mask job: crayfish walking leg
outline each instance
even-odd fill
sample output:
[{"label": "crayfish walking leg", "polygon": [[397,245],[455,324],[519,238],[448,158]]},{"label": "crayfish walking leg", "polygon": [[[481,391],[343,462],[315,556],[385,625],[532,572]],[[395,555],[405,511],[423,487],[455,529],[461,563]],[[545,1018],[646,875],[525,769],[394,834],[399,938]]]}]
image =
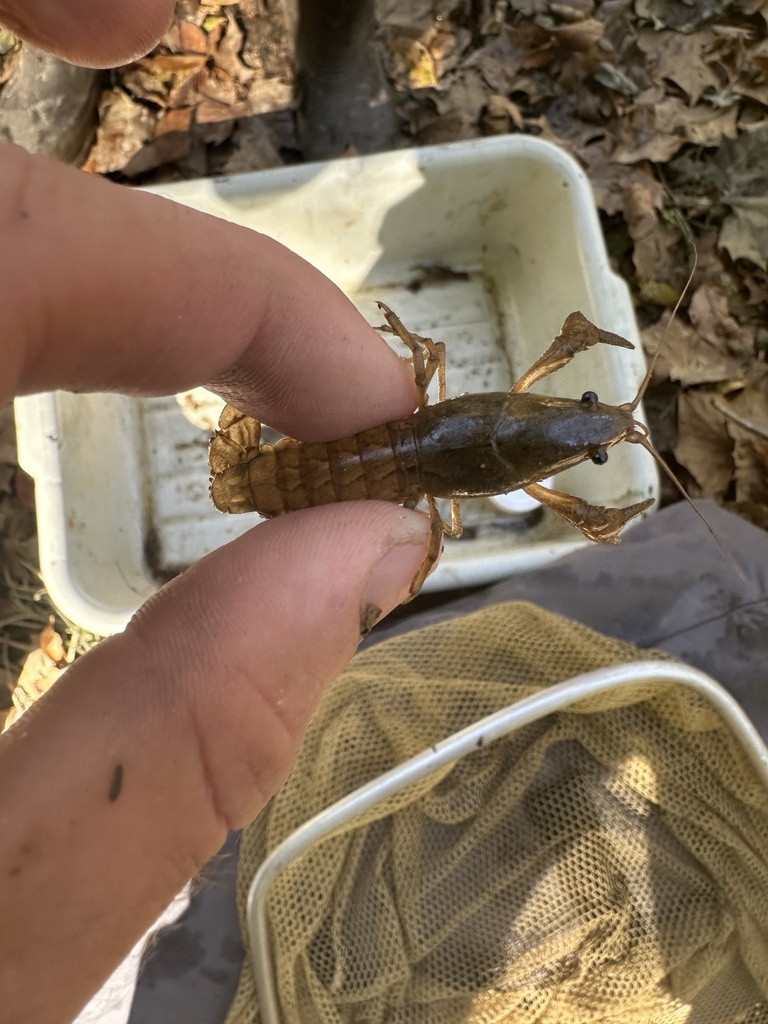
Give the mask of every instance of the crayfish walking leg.
[{"label": "crayfish walking leg", "polygon": [[[411,351],[416,385],[420,396],[419,409],[425,409],[429,403],[427,389],[436,372],[438,381],[438,403],[446,400],[445,349],[444,343],[420,336],[408,331],[394,312],[382,302],[377,302],[388,323],[377,330],[396,335]],[[443,546],[442,538],[444,534],[458,538],[463,534],[459,499],[451,499],[451,524],[443,520],[434,497],[429,494],[425,496],[429,508],[430,526],[430,543],[425,559],[411,583],[408,600],[412,600],[419,592],[431,570],[440,556]]]}]

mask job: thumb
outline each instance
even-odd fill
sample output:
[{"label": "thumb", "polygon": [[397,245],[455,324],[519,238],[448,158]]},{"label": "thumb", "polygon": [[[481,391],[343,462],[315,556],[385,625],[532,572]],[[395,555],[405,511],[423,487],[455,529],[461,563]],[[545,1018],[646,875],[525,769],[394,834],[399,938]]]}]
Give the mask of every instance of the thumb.
[{"label": "thumb", "polygon": [[[425,556],[429,529],[425,516],[385,503],[357,502],[302,511],[263,524],[197,563],[148,602],[122,634],[105,641],[69,669],[52,690],[7,732],[0,747],[0,778],[24,783],[5,785],[1,800],[0,876],[9,882],[0,888],[0,991],[4,991],[0,1020],[30,1019],[40,1023],[69,1020],[190,876],[218,850],[228,830],[250,822],[288,774],[308,719],[321,695],[354,653],[372,605],[386,613],[408,596],[409,583]],[[47,966],[42,977],[37,967],[42,956]]]},{"label": "thumb", "polygon": [[98,68],[113,67],[137,59],[150,51],[167,27],[173,15],[173,0],[135,0],[131,2],[98,3],[93,0],[72,0],[64,5],[50,0],[0,0],[0,24],[13,31],[26,41],[76,64]]},{"label": "thumb", "polygon": [[425,516],[385,503],[358,502],[308,510],[268,521],[200,562],[144,606],[121,638],[126,648],[153,651],[153,664],[144,667],[152,694],[172,688],[174,703],[182,700],[196,733],[194,753],[204,767],[214,815],[224,829],[240,827],[252,820],[288,774],[307,721],[326,686],[339,674],[356,650],[372,608],[385,615],[407,597],[411,580],[424,558],[429,530]]}]

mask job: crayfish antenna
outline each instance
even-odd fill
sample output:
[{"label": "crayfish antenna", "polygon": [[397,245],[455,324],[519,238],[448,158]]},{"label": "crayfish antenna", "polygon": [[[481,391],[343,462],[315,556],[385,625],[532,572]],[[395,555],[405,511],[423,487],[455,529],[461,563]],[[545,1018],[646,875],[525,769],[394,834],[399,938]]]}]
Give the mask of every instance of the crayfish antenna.
[{"label": "crayfish antenna", "polygon": [[709,522],[697,506],[678,477],[650,441],[648,437],[644,432],[639,431],[626,439],[639,444],[649,452],[676,487],[703,523],[717,544],[721,551],[738,575],[742,582],[746,582],[746,577],[743,571],[723,545],[718,535]]},{"label": "crayfish antenna", "polygon": [[[731,554],[726,550],[716,532],[690,496],[680,480],[650,441],[648,429],[644,424],[636,423],[638,430],[626,439],[640,444],[649,452],[701,520],[734,570],[742,581],[746,580],[744,573]],[[690,287],[698,265],[698,255],[696,246],[689,234],[687,239],[693,251],[693,264],[685,285],[675,305],[661,340],[650,362],[646,373],[635,398],[626,408],[630,411],[634,411],[644,396],[650,381],[670,327],[676,316],[687,292]]]},{"label": "crayfish antenna", "polygon": [[693,264],[687,281],[675,305],[662,337],[650,362],[646,373],[634,399],[627,407],[630,411],[634,411],[644,396],[653,374],[658,358],[666,340],[670,328],[690,287],[697,268],[698,260],[697,248],[692,238],[687,238],[693,251]]}]

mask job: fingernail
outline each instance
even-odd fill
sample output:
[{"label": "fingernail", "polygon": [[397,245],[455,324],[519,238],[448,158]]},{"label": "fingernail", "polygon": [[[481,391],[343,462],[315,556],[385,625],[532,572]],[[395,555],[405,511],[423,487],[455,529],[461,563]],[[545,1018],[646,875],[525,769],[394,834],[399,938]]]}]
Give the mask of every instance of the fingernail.
[{"label": "fingernail", "polygon": [[376,619],[386,614],[409,597],[410,584],[423,562],[427,552],[429,534],[427,521],[423,518],[423,522],[414,522],[413,540],[397,543],[390,548],[371,572],[365,587],[361,610],[361,628],[372,628],[373,608],[381,610]]}]

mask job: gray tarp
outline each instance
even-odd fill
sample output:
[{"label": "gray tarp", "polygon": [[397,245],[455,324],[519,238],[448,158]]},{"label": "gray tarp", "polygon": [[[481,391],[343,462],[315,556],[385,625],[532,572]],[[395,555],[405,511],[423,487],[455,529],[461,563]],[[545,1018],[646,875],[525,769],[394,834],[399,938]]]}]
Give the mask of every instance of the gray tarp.
[{"label": "gray tarp", "polygon": [[[619,547],[604,548],[593,544],[549,567],[513,577],[476,593],[377,628],[369,643],[501,601],[524,600],[579,621],[596,630],[638,645],[663,649],[714,677],[732,692],[768,742],[768,534],[706,501],[699,505],[746,578],[742,579],[692,510],[684,502],[673,505],[628,531]],[[168,1024],[171,1020],[193,1024],[218,1024],[224,1019],[237,984],[242,955],[235,905],[236,836],[232,836],[222,854],[204,871],[204,880],[185,915],[160,934],[147,958],[135,995],[129,1024]]]}]

